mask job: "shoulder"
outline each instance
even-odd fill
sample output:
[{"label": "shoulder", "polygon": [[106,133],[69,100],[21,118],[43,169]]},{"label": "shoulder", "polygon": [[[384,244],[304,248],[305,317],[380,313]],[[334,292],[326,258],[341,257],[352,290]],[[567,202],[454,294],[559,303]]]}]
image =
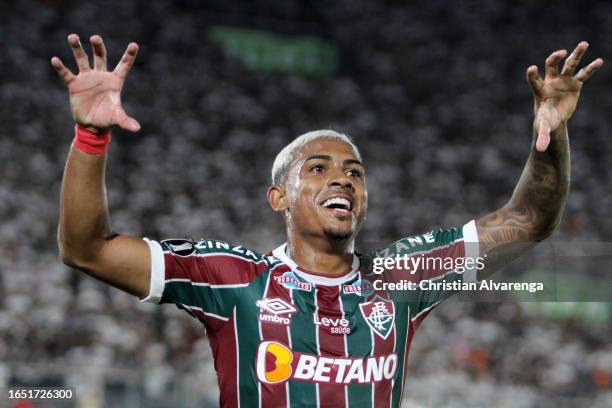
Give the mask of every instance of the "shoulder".
[{"label": "shoulder", "polygon": [[235,244],[220,240],[212,239],[201,239],[197,241],[190,239],[178,239],[166,239],[159,242],[164,253],[179,257],[224,257],[240,259],[251,262],[265,262],[271,264],[280,262],[272,257],[258,252],[241,245]]},{"label": "shoulder", "polygon": [[418,254],[442,247],[461,243],[464,239],[464,230],[468,227],[474,226],[472,221],[463,226],[446,229],[439,229],[419,234],[408,236],[396,241],[385,247],[371,252],[362,256],[364,260],[399,255],[414,255]]}]

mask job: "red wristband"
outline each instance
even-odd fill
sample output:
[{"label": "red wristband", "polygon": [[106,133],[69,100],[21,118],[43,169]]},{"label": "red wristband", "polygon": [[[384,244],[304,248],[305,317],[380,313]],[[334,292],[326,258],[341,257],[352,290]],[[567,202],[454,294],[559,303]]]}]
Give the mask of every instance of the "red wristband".
[{"label": "red wristband", "polygon": [[75,148],[85,153],[95,155],[102,155],[106,153],[111,140],[111,133],[109,129],[100,134],[97,134],[77,124],[75,127],[75,136],[72,143]]}]

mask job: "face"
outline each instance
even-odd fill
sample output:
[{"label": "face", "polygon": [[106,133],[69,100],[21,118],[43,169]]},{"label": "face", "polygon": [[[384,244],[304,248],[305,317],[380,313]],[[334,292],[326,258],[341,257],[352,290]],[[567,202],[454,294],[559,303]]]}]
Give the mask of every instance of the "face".
[{"label": "face", "polygon": [[293,232],[306,236],[323,236],[332,240],[348,240],[354,238],[364,222],[367,209],[367,196],[364,169],[350,145],[340,140],[323,138],[312,141],[299,148],[289,171],[286,184],[287,208],[286,216],[289,229]]}]

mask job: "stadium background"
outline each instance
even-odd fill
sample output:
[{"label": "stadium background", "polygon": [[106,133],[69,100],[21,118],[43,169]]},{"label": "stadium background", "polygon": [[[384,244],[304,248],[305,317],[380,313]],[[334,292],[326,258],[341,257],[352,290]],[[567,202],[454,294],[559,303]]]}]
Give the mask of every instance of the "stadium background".
[{"label": "stadium background", "polygon": [[[88,51],[87,36],[99,32],[106,42],[112,67],[129,41],[140,43],[140,55],[123,91],[126,110],[144,126],[136,136],[116,131],[110,155],[107,179],[113,226],[117,231],[156,238],[199,236],[224,239],[267,252],[283,240],[281,223],[268,208],[264,195],[274,154],[296,135],[317,128],[333,128],[354,136],[367,164],[370,208],[362,239],[386,243],[410,233],[459,224],[501,206],[509,197],[528,155],[533,100],[523,75],[528,64],[540,65],[552,49],[572,47],[584,38],[592,44],[586,59],[612,56],[612,6],[609,2],[397,1],[342,0],[338,1],[107,1],[92,3],[56,0],[2,2],[0,6],[0,122],[0,390],[17,385],[76,386],[77,401],[36,407],[206,407],[217,405],[216,381],[207,342],[198,323],[176,308],[151,306],[75,272],[59,262],[55,239],[60,179],[73,130],[65,88],[50,66],[49,57],[56,55],[75,68],[65,36],[77,31]],[[450,300],[429,317],[421,328],[411,352],[405,406],[612,406],[612,331],[609,303],[524,304],[512,301],[485,303]],[[564,242],[610,241],[612,225],[610,69],[607,65],[588,82],[569,128],[572,148],[572,187],[563,223],[552,239]],[[12,406],[1,392],[0,407]]]}]

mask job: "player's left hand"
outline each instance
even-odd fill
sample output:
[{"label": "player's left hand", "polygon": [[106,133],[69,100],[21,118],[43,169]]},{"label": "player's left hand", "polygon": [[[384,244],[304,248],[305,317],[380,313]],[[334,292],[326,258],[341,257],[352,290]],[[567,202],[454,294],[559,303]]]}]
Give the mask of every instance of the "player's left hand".
[{"label": "player's left hand", "polygon": [[589,45],[586,41],[582,41],[567,58],[559,73],[559,62],[568,55],[566,50],[559,50],[552,53],[545,61],[545,79],[540,78],[537,66],[530,66],[527,70],[527,79],[532,87],[534,94],[534,102],[535,124],[538,135],[536,141],[536,149],[540,152],[545,152],[550,142],[550,134],[569,119],[575,110],[583,82],[603,66],[603,60],[598,58],[574,74],[576,68]]}]

